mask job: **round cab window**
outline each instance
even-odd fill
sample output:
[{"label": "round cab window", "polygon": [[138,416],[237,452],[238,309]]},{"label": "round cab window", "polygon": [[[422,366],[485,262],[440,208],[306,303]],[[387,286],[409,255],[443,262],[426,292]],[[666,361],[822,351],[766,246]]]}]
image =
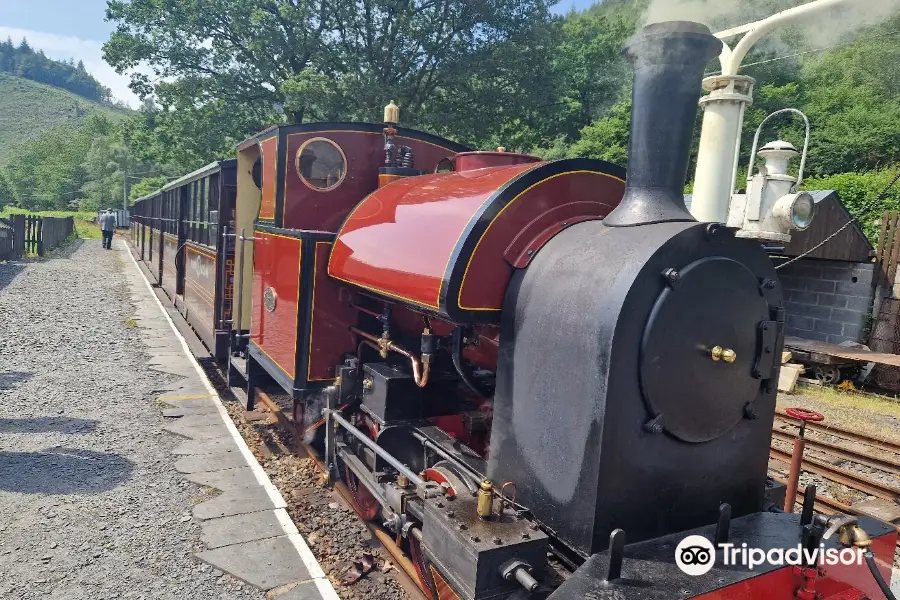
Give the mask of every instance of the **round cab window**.
[{"label": "round cab window", "polygon": [[331,141],[323,138],[314,138],[305,142],[297,152],[296,161],[296,167],[298,175],[305,184],[313,189],[320,191],[329,191],[339,186],[345,178],[347,163],[345,155],[338,145]]}]

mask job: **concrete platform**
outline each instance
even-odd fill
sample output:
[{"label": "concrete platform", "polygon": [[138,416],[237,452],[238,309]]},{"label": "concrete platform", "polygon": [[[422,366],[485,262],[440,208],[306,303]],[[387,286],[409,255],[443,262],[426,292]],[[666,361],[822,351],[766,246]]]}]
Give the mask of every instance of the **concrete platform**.
[{"label": "concrete platform", "polygon": [[175,383],[161,385],[157,405],[170,422],[164,429],[186,439],[173,450],[176,470],[191,482],[221,490],[220,494],[194,507],[191,515],[200,522],[205,549],[194,554],[198,559],[268,593],[267,597],[289,600],[338,600],[337,594],[287,513],[284,499],[254,457],[232,422],[221,400],[192,354],[203,350],[196,340],[187,341],[172,319],[181,319],[175,310],[159,301],[160,290],[152,287],[142,268],[127,249],[120,248],[134,268],[128,274],[132,297],[139,309],[135,320],[149,348],[148,367]]}]

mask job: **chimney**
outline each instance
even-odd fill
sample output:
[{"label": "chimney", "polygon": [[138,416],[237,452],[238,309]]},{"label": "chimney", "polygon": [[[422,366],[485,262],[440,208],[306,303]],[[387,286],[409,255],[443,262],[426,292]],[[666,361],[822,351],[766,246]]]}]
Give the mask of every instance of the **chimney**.
[{"label": "chimney", "polygon": [[700,97],[703,72],[707,63],[721,52],[722,42],[713,36],[708,28],[701,24],[683,21],[672,21],[648,25],[628,41],[623,51],[624,55],[633,62],[635,71],[632,100],[632,115],[627,172],[626,189],[622,202],[603,220],[607,226],[624,227],[671,221],[695,221],[684,205],[683,190],[688,164],[692,134]]}]

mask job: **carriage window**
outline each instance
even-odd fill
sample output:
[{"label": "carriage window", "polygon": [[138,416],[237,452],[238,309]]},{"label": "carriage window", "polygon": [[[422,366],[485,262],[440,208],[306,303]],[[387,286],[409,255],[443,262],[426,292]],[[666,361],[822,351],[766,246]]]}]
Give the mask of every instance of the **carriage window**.
[{"label": "carriage window", "polygon": [[328,191],[336,188],[341,184],[346,175],[347,161],[343,152],[339,146],[332,141],[322,138],[314,138],[304,143],[298,151],[295,162],[295,167],[300,178],[307,186],[320,191]]}]

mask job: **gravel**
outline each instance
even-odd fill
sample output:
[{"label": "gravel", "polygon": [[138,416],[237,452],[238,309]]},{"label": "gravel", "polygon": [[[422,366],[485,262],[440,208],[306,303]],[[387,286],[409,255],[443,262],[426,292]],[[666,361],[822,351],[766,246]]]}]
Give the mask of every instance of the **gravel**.
[{"label": "gravel", "polygon": [[161,430],[164,423],[154,400],[169,377],[148,369],[139,331],[130,320],[135,315],[122,270],[134,268],[126,254],[102,250],[99,239],[74,243],[65,253],[47,260],[0,264],[0,546],[0,598],[94,600],[121,598],[155,600],[262,599],[262,592],[199,563],[191,554],[199,548],[199,528],[189,515],[192,507],[207,495],[201,488],[182,479],[174,470],[171,449],[182,440]]},{"label": "gravel", "polygon": [[[408,596],[395,576],[397,568],[353,510],[346,505],[338,495],[322,485],[321,476],[311,458],[300,456],[292,450],[298,447],[291,433],[278,425],[275,417],[260,405],[255,412],[268,417],[248,422],[242,407],[236,403],[227,403],[226,407],[242,436],[285,499],[288,512],[342,600],[406,600]],[[365,553],[376,556],[375,568],[364,577],[349,585],[344,583],[350,573],[354,561],[360,561]]]}]

